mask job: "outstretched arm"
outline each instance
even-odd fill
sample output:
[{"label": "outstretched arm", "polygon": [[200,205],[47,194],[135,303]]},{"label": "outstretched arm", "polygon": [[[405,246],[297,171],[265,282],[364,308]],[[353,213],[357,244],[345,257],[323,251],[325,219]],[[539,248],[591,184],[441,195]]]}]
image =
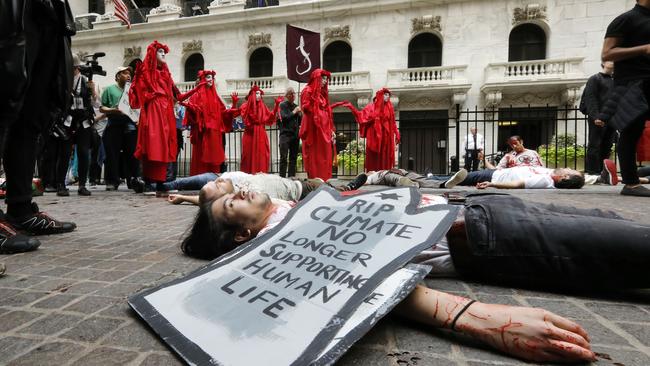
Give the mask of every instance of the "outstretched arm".
[{"label": "outstretched arm", "polygon": [[192,195],[170,194],[168,197],[168,202],[172,204],[180,204],[184,202],[186,202],[190,203],[194,205],[199,205],[199,196],[197,195]]},{"label": "outstretched arm", "polygon": [[181,102],[187,99],[193,95],[198,91],[200,87],[207,84],[205,81],[200,83],[199,84],[189,91],[185,93],[181,93],[175,85],[173,87],[173,92],[176,99],[180,102]]},{"label": "outstretched arm", "polygon": [[482,182],[477,184],[476,187],[478,189],[484,189],[489,187],[501,189],[516,189],[525,188],[525,181],[523,180],[516,180],[518,181],[505,182],[501,183],[487,182]]},{"label": "outstretched arm", "polygon": [[476,302],[470,304],[471,300],[461,297],[437,291],[418,285],[413,292],[396,308],[397,313],[410,319],[438,328],[451,329],[477,339],[501,351],[526,360],[542,362],[557,361],[595,361],[595,354],[591,351],[588,335],[585,330],[576,323],[542,309],[491,304]]}]

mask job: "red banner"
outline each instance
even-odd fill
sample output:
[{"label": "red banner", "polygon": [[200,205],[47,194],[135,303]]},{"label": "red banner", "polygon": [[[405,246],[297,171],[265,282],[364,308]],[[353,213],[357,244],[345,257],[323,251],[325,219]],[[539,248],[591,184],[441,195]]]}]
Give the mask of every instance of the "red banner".
[{"label": "red banner", "polygon": [[286,45],[287,75],[288,79],[300,82],[307,82],[312,71],[321,67],[320,50],[320,33],[314,32],[289,25],[287,25],[286,34]]}]

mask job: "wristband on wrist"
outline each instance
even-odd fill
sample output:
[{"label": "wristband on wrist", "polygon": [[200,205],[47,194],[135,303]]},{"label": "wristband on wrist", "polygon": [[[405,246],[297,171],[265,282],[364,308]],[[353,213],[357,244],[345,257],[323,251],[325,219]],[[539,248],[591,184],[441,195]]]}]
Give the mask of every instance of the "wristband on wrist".
[{"label": "wristband on wrist", "polygon": [[456,323],[462,314],[467,311],[467,310],[472,304],[476,302],[476,300],[472,300],[467,303],[455,317],[452,322],[450,328],[452,331],[456,331],[456,328],[455,330]]}]

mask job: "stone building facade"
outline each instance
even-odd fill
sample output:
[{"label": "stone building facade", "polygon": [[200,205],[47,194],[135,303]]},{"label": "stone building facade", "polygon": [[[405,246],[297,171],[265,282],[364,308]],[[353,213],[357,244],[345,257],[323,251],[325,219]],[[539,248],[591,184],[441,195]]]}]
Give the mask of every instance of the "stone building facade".
[{"label": "stone building facade", "polygon": [[[100,62],[109,70],[143,57],[148,43],[156,39],[169,45],[168,64],[175,80],[185,88],[198,66],[216,70],[218,91],[227,101],[234,90],[244,95],[253,83],[259,84],[269,96],[281,95],[287,86],[300,87],[286,78],[285,41],[286,23],[321,33],[321,52],[325,65],[334,71],[330,93],[333,100],[349,100],[361,108],[368,103],[377,89],[388,86],[393,92],[392,98],[402,131],[428,126],[433,133],[422,143],[439,155],[438,162],[427,162],[423,165],[447,164],[448,157],[456,151],[457,137],[466,135],[467,125],[459,124],[457,110],[475,109],[493,111],[481,114],[481,120],[501,121],[504,108],[513,108],[506,121],[478,127],[492,144],[488,152],[497,150],[503,134],[518,130],[501,131],[504,126],[543,122],[518,118],[518,108],[538,107],[546,116],[561,115],[563,106],[576,106],[587,77],[600,70],[600,52],[606,27],[613,18],[635,4],[633,0],[280,0],[278,6],[252,8],[243,0],[194,1],[162,0],[148,13],[146,22],[135,24],[129,29],[113,16],[112,0],[106,0],[104,14],[90,17],[93,29],[80,31],[73,39],[73,50],[90,53],[101,51],[107,54]],[[73,10],[80,14],[89,13],[91,0],[71,0]],[[536,126],[529,134],[535,145],[548,143],[549,133],[540,134]],[[347,113],[336,113],[338,124],[349,120]],[[584,134],[584,125],[574,124],[575,134]],[[107,86],[113,81],[107,77],[98,81]]]}]

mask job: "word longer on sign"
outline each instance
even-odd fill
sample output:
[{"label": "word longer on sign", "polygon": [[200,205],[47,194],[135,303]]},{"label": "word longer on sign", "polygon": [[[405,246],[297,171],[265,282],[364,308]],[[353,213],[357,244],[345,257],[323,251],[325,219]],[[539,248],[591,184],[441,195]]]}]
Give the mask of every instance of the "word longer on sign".
[{"label": "word longer on sign", "polygon": [[323,187],[303,201],[278,225],[246,245],[188,276],[131,298],[130,304],[188,363],[197,364],[249,365],[254,364],[294,365],[337,359],[331,355],[321,354],[326,349],[343,352],[347,347],[327,347],[332,339],[363,302],[387,302],[375,289],[418,253],[435,243],[446,233],[456,215],[457,207],[442,204],[419,209],[420,194],[416,189],[402,188],[378,191],[343,198],[334,190]]}]

